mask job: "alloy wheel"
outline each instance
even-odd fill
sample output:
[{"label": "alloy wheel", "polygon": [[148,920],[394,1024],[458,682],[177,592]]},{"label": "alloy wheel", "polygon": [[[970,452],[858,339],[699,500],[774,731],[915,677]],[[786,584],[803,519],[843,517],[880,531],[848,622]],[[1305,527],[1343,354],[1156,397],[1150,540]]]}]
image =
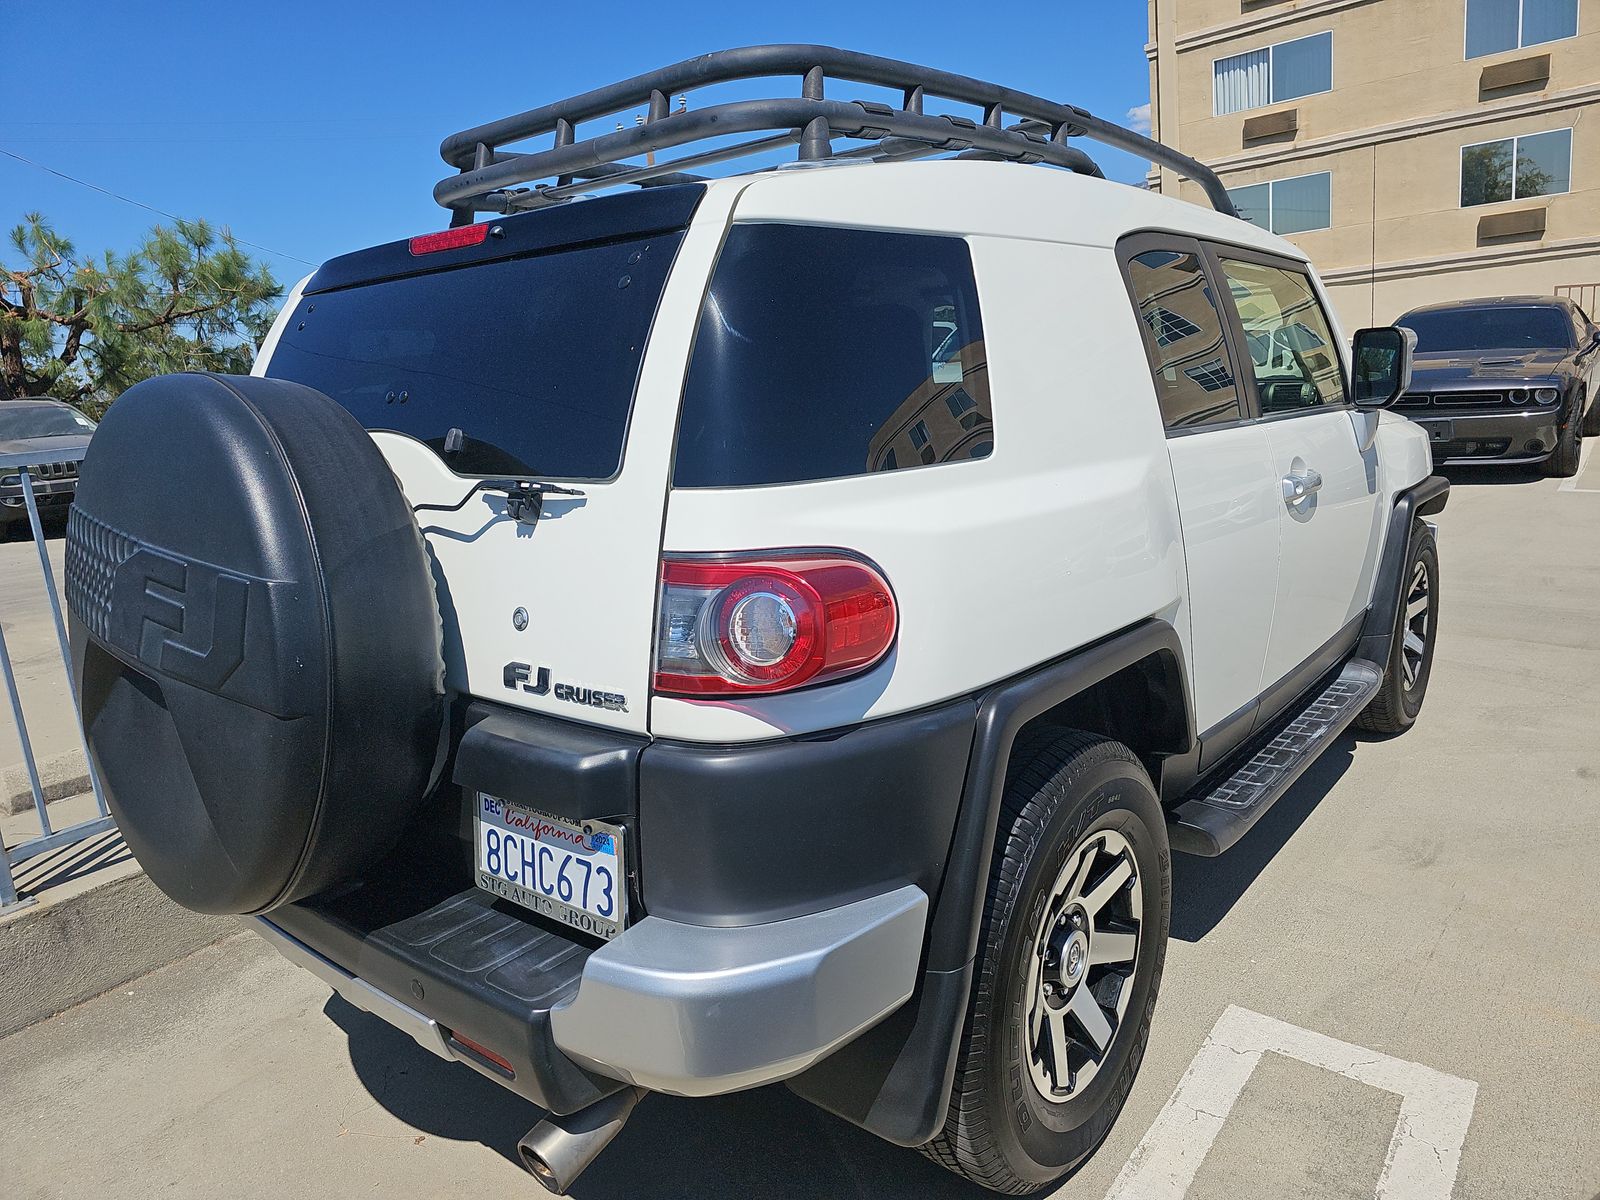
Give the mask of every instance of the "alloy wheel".
[{"label": "alloy wheel", "polygon": [[1123,835],[1110,829],[1090,833],[1067,857],[1045,903],[1031,943],[1027,989],[1027,1045],[1031,1080],[1041,1097],[1053,1103],[1062,1103],[1083,1091],[1105,1063],[1126,1016],[1142,942],[1142,896],[1133,849]]},{"label": "alloy wheel", "polygon": [[1426,561],[1419,559],[1415,564],[1407,595],[1402,637],[1402,662],[1405,688],[1409,693],[1416,687],[1424,664],[1432,625],[1432,583]]}]

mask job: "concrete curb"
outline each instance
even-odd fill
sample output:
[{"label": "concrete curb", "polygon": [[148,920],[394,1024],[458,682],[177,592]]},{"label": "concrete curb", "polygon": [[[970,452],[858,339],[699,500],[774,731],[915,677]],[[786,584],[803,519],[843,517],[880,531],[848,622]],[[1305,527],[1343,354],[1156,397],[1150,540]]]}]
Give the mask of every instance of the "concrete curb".
[{"label": "concrete curb", "polygon": [[[47,803],[90,791],[90,783],[84,758],[80,751],[71,751],[36,761],[42,789]],[[0,769],[0,817],[15,815],[33,808],[34,802],[26,769],[21,763]]]},{"label": "concrete curb", "polygon": [[52,904],[22,910],[0,922],[0,1038],[171,963],[242,928],[236,918],[196,914],[169,901],[142,872],[119,876]]}]

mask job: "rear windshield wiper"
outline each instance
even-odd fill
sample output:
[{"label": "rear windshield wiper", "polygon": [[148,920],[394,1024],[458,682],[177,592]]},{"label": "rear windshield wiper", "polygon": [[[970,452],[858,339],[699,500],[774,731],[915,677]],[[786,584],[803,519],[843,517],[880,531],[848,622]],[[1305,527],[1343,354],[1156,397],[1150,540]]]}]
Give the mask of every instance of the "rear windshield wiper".
[{"label": "rear windshield wiper", "polygon": [[456,504],[419,504],[412,507],[413,513],[427,511],[458,512],[476,495],[482,492],[496,492],[506,496],[506,514],[520,524],[535,525],[542,514],[542,506],[546,495],[581,497],[585,494],[580,490],[524,478],[480,479]]},{"label": "rear windshield wiper", "polygon": [[[495,492],[506,496],[506,514],[520,524],[535,525],[541,514],[545,495],[581,497],[585,494],[580,490],[524,477],[480,478],[455,504],[423,504],[411,506],[414,513],[426,511],[458,512],[476,495],[482,492]],[[446,455],[461,451],[465,439],[461,429],[451,428],[446,437],[444,447]]]}]

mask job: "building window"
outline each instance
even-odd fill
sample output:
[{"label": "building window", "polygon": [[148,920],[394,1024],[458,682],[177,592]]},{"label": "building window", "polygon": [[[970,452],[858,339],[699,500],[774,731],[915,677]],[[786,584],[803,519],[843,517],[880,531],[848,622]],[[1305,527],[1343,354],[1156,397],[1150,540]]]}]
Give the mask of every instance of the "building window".
[{"label": "building window", "polygon": [[1233,380],[1222,360],[1216,358],[1200,365],[1184,368],[1184,374],[1206,391],[1210,392],[1233,387]]},{"label": "building window", "polygon": [[1332,32],[1325,32],[1214,61],[1214,113],[1219,116],[1328,91],[1332,89]]},{"label": "building window", "polygon": [[1152,332],[1159,347],[1165,348],[1182,339],[1193,336],[1201,332],[1200,327],[1191,320],[1158,305],[1152,305],[1144,310],[1143,315]]},{"label": "building window", "polygon": [[1470,59],[1574,37],[1577,32],[1578,0],[1466,0],[1466,57]]},{"label": "building window", "polygon": [[1570,190],[1572,132],[1571,128],[1468,145],[1462,148],[1461,187],[1461,207],[1467,207],[1565,193]]},{"label": "building window", "polygon": [[1229,193],[1241,217],[1277,234],[1287,234],[1326,229],[1331,226],[1331,173],[1324,172],[1231,189]]}]

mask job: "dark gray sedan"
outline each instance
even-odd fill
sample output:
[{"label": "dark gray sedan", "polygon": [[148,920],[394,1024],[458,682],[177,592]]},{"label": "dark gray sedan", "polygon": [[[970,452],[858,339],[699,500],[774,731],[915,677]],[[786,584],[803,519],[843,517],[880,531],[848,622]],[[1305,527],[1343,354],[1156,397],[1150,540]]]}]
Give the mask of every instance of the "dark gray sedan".
[{"label": "dark gray sedan", "polygon": [[1394,406],[1428,430],[1436,464],[1488,463],[1543,464],[1549,474],[1565,478],[1577,473],[1582,436],[1600,434],[1600,405],[1595,405],[1591,383],[1600,353],[1600,328],[1571,300],[1554,297],[1504,297],[1453,302],[1413,309],[1395,323],[1415,331],[1418,341],[1412,389]]},{"label": "dark gray sedan", "polygon": [[[95,423],[67,403],[48,399],[0,400],[0,539],[9,536],[13,526],[26,524],[27,517],[18,464],[28,463],[33,480],[33,491],[42,515],[67,509],[75,494],[78,477],[78,463],[95,429]],[[61,459],[61,451],[77,452],[73,461],[29,461],[37,453],[40,459]]]}]

